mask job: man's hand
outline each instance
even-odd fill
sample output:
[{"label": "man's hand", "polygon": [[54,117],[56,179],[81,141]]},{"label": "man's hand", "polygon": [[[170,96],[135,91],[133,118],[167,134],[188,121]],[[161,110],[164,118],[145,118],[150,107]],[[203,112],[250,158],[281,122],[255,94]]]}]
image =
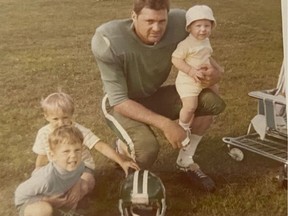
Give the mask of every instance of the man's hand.
[{"label": "man's hand", "polygon": [[200,70],[204,77],[203,79],[200,79],[202,84],[209,86],[209,87],[214,85],[220,81],[222,74],[224,71],[224,69],[212,58],[210,58],[210,63],[212,64],[204,64],[199,67],[201,68]]},{"label": "man's hand", "polygon": [[204,76],[200,67],[200,69],[197,69],[193,67],[191,67],[188,73],[189,76],[193,78],[195,82],[200,83],[202,78],[203,80],[204,78]]},{"label": "man's hand", "polygon": [[161,115],[157,114],[138,103],[134,101],[129,99],[119,105],[115,106],[115,110],[123,115],[135,120],[138,121],[142,122],[146,124],[151,125],[155,127],[160,129],[164,134],[167,139],[174,149],[175,148],[181,148],[183,147],[181,143],[187,136],[187,134],[183,128],[177,123]]},{"label": "man's hand", "polygon": [[174,149],[178,148],[182,148],[182,142],[187,136],[187,134],[183,128],[178,124],[174,121],[170,120],[168,120],[163,123],[163,127],[161,127],[162,130],[165,136]]}]

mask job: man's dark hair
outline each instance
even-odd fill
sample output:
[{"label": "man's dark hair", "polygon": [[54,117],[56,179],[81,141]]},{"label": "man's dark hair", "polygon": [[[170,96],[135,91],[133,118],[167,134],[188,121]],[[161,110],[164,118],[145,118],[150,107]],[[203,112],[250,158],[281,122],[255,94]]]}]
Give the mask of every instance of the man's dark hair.
[{"label": "man's dark hair", "polygon": [[155,10],[158,10],[167,9],[168,12],[170,8],[170,5],[169,0],[134,0],[134,2],[133,11],[138,15],[141,11],[143,8],[147,8]]}]

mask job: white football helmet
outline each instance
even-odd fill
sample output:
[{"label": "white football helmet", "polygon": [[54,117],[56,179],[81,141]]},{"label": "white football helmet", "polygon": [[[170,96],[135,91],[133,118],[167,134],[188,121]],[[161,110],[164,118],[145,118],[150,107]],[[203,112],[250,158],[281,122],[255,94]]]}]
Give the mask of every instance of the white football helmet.
[{"label": "white football helmet", "polygon": [[120,189],[119,210],[122,216],[142,216],[147,215],[152,216],[164,216],[166,209],[166,200],[165,189],[161,179],[154,174],[147,170],[139,170],[141,171],[136,171],[128,176],[122,183]]}]

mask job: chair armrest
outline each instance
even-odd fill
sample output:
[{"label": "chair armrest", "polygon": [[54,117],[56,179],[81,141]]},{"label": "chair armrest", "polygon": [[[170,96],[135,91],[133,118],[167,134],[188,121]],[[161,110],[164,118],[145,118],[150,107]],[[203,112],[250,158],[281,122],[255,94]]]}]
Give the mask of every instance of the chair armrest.
[{"label": "chair armrest", "polygon": [[282,95],[276,95],[270,94],[274,91],[272,90],[264,90],[262,91],[253,91],[248,93],[249,96],[259,99],[268,100],[275,101],[273,102],[281,104],[286,105],[286,98]]}]

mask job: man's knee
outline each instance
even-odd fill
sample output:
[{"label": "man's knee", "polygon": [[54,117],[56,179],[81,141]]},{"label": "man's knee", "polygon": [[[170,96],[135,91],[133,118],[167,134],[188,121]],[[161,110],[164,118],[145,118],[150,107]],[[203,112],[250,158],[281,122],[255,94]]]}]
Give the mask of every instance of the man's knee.
[{"label": "man's knee", "polygon": [[212,113],[213,115],[217,115],[224,111],[226,107],[226,102],[225,104],[224,100],[219,97],[218,98],[217,96],[216,101],[213,107],[213,111]]},{"label": "man's knee", "polygon": [[203,89],[201,93],[199,95],[198,107],[195,114],[198,116],[205,115],[217,115],[224,111],[226,105],[222,98],[210,89],[206,88],[208,89]]},{"label": "man's knee", "polygon": [[153,164],[156,161],[160,147],[158,142],[155,137],[148,137],[138,142],[137,145],[138,147],[135,146],[135,150],[136,160],[137,164],[139,165],[141,169],[149,169]]}]

